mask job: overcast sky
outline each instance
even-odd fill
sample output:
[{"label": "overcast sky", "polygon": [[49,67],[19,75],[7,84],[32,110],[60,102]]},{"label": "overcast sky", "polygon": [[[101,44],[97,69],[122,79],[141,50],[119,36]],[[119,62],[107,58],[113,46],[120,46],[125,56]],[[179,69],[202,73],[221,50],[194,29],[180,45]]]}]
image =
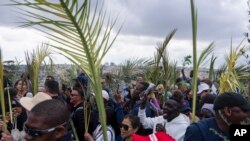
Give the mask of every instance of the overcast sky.
[{"label": "overcast sky", "polygon": [[[178,29],[175,35],[171,41],[168,48],[171,60],[176,61],[180,64],[183,57],[192,53],[192,37],[190,0],[105,0],[108,9],[112,12],[112,16],[116,16],[119,12],[119,21],[125,21],[122,29],[115,43],[103,61],[104,62],[112,62],[119,63],[130,58],[138,58],[153,57],[157,43],[162,42],[168,33],[175,28]],[[247,0],[196,0],[196,4],[198,12],[198,53],[214,41],[215,43],[215,48],[214,53],[219,59],[217,65],[221,64],[224,59],[224,54],[229,50],[231,36],[235,47],[242,40],[244,39],[243,33],[248,31],[248,11]],[[47,41],[39,32],[33,29],[22,29],[16,28],[19,24],[15,23],[19,21],[18,16],[13,7],[2,6],[0,9],[0,44],[2,48],[4,60],[13,60],[15,57],[24,63],[24,51],[31,50],[39,45],[40,42]],[[70,62],[62,57],[55,56],[55,63],[61,63]],[[4,4],[9,2],[9,0],[0,0],[0,4]]]}]

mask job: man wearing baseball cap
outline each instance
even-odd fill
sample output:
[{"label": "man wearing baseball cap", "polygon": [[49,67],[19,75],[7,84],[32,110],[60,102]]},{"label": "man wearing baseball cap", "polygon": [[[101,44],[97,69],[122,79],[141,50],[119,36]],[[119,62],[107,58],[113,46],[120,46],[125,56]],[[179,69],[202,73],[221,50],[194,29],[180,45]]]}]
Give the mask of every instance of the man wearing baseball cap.
[{"label": "man wearing baseball cap", "polygon": [[242,124],[247,122],[247,118],[249,118],[248,112],[250,111],[250,103],[248,103],[246,99],[240,94],[232,92],[227,92],[222,94],[221,94],[216,98],[214,103],[215,117],[199,121],[199,122],[191,124],[187,129],[186,131],[184,140],[187,141],[214,141],[229,140],[229,126],[232,124]]}]

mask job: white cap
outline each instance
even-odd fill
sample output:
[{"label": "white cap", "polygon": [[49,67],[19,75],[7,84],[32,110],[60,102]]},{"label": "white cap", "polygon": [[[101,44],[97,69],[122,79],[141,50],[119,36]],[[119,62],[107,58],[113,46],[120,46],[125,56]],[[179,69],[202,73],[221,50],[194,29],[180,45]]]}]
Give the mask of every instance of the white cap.
[{"label": "white cap", "polygon": [[20,99],[20,103],[26,110],[30,111],[34,106],[43,101],[52,99],[51,96],[50,96],[47,94],[42,92],[38,92],[35,96],[31,98],[32,97],[23,97]]},{"label": "white cap", "polygon": [[104,99],[109,100],[109,94],[106,92],[108,91],[102,90],[102,94]]},{"label": "white cap", "polygon": [[205,83],[200,83],[202,84],[198,85],[198,90],[197,94],[199,94],[203,92],[205,90],[209,90],[210,89],[209,85]]},{"label": "white cap", "polygon": [[210,113],[211,111],[214,116],[215,114],[215,112],[213,108],[214,106],[214,104],[211,104],[205,103],[202,107],[201,109],[206,109],[210,111]]}]

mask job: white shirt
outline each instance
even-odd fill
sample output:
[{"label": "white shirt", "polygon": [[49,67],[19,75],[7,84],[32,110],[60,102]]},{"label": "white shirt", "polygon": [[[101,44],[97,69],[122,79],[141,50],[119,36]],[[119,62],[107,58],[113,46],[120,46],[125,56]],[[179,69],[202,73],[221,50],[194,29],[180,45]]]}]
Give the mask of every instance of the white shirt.
[{"label": "white shirt", "polygon": [[[103,132],[102,131],[102,127],[100,123],[96,128],[94,132],[93,133],[93,137],[95,141],[103,141],[104,139]],[[115,141],[115,133],[112,127],[111,126],[107,126],[107,135],[108,141]]]},{"label": "white shirt", "polygon": [[144,127],[144,128],[148,129],[153,129],[154,133],[156,130],[156,126],[159,122],[161,124],[165,127],[166,133],[167,133],[171,136],[177,141],[182,141],[184,140],[184,136],[187,128],[190,124],[190,119],[186,116],[187,115],[181,114],[169,122],[161,116],[156,117],[152,118],[147,118],[146,116],[145,109],[141,110],[139,107],[138,117],[140,118],[140,121]]}]

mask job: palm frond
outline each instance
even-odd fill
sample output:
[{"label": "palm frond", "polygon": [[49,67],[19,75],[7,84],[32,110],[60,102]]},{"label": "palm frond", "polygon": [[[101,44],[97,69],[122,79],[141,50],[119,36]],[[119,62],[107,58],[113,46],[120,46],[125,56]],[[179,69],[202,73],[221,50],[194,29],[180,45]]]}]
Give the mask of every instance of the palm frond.
[{"label": "palm frond", "polygon": [[197,86],[198,69],[197,60],[197,9],[195,7],[194,0],[190,0],[191,6],[191,12],[192,24],[193,46],[193,71],[192,88],[193,93],[192,110],[192,120],[194,123],[195,119],[196,104]]},{"label": "palm frond", "polygon": [[35,49],[29,55],[29,52],[26,52],[25,54],[27,67],[28,69],[28,74],[30,75],[32,83],[32,93],[35,94],[38,92],[38,83],[40,67],[42,63],[46,57],[50,58],[52,54],[52,52],[49,47],[47,43],[42,43],[41,46],[39,46]]},{"label": "palm frond", "polygon": [[249,76],[249,72],[248,71],[249,69],[241,65],[237,66],[237,61],[242,54],[242,52],[245,52],[246,47],[242,45],[242,41],[243,42],[242,40],[239,45],[234,49],[232,43],[232,38],[231,40],[230,51],[228,55],[226,57],[226,63],[227,61],[226,70],[221,74],[220,79],[220,90],[219,88],[220,93],[229,92],[227,91],[239,92],[239,89],[242,94],[247,94],[246,91],[245,87],[242,86],[244,86],[240,80],[243,77]]},{"label": "palm frond", "polygon": [[210,62],[209,73],[209,80],[215,81],[213,80],[215,80],[215,76],[214,65],[217,58],[216,56],[212,55]]},{"label": "palm frond", "polygon": [[76,0],[60,0],[56,2],[51,2],[43,0],[28,0],[18,1],[12,0],[17,6],[22,7],[29,8],[31,9],[22,9],[23,15],[27,17],[24,26],[33,26],[38,27],[41,31],[45,33],[49,39],[53,41],[52,47],[55,48],[70,59],[73,63],[81,67],[88,76],[94,91],[100,116],[101,118],[101,122],[105,140],[107,140],[106,129],[105,113],[101,89],[100,67],[102,59],[107,53],[113,44],[119,33],[121,29],[121,26],[115,34],[112,33],[113,29],[117,21],[116,17],[113,21],[111,18],[107,18],[103,3],[99,4],[98,0],[93,10],[91,10],[91,1],[89,0],[80,1]]},{"label": "palm frond", "polygon": [[48,64],[44,59],[43,63],[47,73],[47,75],[49,75],[53,76],[55,73],[55,66],[54,68],[55,65],[52,58],[50,56],[48,62]]},{"label": "palm frond", "polygon": [[188,55],[184,57],[182,65],[184,68],[187,64],[188,65],[192,63],[191,60],[192,56],[190,55]]},{"label": "palm frond", "polygon": [[204,49],[198,59],[197,65],[198,69],[202,63],[205,63],[203,62],[207,59],[208,55],[210,55],[212,52],[214,47],[214,43],[211,43],[208,47]]},{"label": "palm frond", "polygon": [[152,68],[149,69],[148,75],[147,75],[150,80],[151,81],[156,84],[160,82],[161,81],[165,82],[165,85],[169,84],[166,82],[165,81],[169,80],[169,74],[172,72],[169,72],[173,70],[169,69],[172,67],[170,61],[167,51],[167,46],[168,44],[171,40],[175,33],[176,33],[177,29],[174,29],[166,36],[163,42],[164,43],[158,43],[158,45],[156,49],[156,52],[154,56],[154,59],[152,64]]},{"label": "palm frond", "polygon": [[122,62],[120,66],[122,67],[119,68],[118,75],[119,80],[124,80],[126,82],[131,82],[129,81],[134,80],[137,75],[142,74],[141,70],[140,72],[140,67],[145,66],[148,62],[148,60],[143,58],[130,58],[132,59],[128,59]]},{"label": "palm frond", "polygon": [[7,127],[6,122],[7,121],[6,118],[5,104],[4,91],[3,93],[4,88],[3,87],[4,83],[3,74],[3,68],[4,70],[3,65],[2,61],[3,63],[2,56],[2,50],[0,47],[0,95],[1,107],[3,122],[3,131],[5,132],[7,131]]}]

